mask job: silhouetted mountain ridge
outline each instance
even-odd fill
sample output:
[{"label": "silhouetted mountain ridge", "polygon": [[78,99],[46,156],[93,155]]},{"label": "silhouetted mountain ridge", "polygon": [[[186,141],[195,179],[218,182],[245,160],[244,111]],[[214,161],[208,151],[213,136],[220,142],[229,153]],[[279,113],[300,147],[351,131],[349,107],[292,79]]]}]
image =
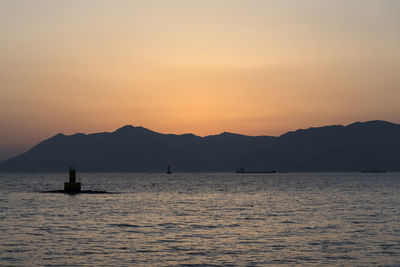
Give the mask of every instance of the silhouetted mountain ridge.
[{"label": "silhouetted mountain ridge", "polygon": [[357,171],[375,168],[396,171],[400,171],[400,124],[383,121],[369,121],[367,122],[356,122],[346,126],[338,125],[315,127],[288,132],[278,137],[266,136],[249,136],[226,132],[216,135],[202,137],[191,134],[164,134],[155,132],[139,126],[126,125],[113,132],[105,132],[89,134],[78,133],[73,135],[58,134],[38,144],[28,151],[16,157],[0,162],[0,171],[62,171],[72,164],[84,171],[164,171],[169,163],[177,171],[233,171],[237,168],[243,166],[248,170],[320,171]]}]

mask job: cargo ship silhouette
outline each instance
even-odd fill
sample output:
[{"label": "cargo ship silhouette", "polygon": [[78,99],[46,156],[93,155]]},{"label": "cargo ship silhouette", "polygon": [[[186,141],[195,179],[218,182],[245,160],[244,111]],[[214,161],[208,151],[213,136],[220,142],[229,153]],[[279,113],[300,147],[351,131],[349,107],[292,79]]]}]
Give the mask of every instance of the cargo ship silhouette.
[{"label": "cargo ship silhouette", "polygon": [[264,171],[246,171],[244,167],[242,167],[238,169],[237,168],[236,173],[277,173],[277,171],[276,170]]}]

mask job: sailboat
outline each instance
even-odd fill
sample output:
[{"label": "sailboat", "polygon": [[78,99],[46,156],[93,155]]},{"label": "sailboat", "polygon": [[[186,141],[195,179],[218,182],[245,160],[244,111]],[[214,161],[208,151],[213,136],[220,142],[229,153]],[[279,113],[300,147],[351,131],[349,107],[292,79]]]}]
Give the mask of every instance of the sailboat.
[{"label": "sailboat", "polygon": [[166,173],[168,174],[172,174],[172,171],[170,165],[168,165],[167,172]]}]

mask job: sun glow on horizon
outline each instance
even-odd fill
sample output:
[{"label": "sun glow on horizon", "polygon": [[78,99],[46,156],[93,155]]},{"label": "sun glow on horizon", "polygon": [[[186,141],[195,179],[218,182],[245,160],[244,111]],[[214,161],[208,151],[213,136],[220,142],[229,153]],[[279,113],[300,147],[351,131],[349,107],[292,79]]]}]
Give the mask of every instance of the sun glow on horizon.
[{"label": "sun glow on horizon", "polygon": [[322,1],[310,0],[298,2],[288,1],[177,1],[118,1],[39,1],[31,2],[7,1],[0,3],[1,42],[0,49],[0,74],[1,98],[0,123],[6,126],[0,133],[1,143],[31,144],[57,133],[112,131],[126,124],[139,125],[163,133],[192,133],[203,136],[226,131],[251,135],[279,135],[289,130],[329,124],[344,124],[375,119],[381,119],[397,122],[400,115],[398,100],[400,96],[400,49],[399,21],[400,1]]}]

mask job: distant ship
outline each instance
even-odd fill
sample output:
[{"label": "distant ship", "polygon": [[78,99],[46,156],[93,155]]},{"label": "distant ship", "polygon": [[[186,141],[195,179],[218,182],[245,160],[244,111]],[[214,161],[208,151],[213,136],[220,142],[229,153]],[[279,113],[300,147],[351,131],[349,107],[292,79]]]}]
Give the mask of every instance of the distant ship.
[{"label": "distant ship", "polygon": [[276,170],[264,171],[246,171],[244,167],[242,167],[238,169],[237,168],[236,173],[277,173],[277,171]]},{"label": "distant ship", "polygon": [[168,174],[172,174],[172,171],[170,165],[168,165],[167,172],[166,173]]},{"label": "distant ship", "polygon": [[360,171],[363,173],[386,173],[386,172],[385,170],[377,169],[369,169],[371,170],[366,170]]}]

